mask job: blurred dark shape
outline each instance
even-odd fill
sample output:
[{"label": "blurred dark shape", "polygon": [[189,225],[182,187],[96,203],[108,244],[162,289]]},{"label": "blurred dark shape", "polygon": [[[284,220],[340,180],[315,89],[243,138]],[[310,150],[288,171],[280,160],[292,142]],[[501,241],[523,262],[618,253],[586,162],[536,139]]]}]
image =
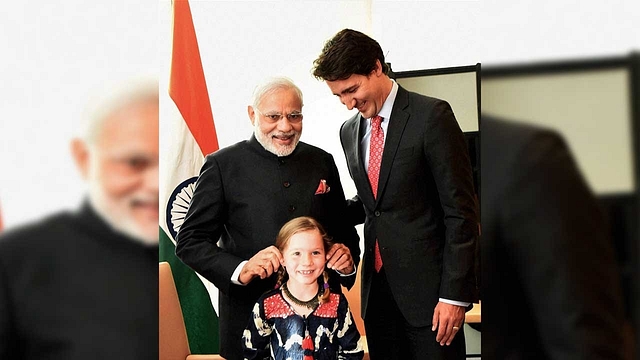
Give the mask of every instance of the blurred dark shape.
[{"label": "blurred dark shape", "polygon": [[613,242],[601,208],[582,177],[563,139],[554,131],[483,116],[481,123],[482,202],[481,206],[482,238],[482,356],[488,359],[631,359],[630,323],[625,316],[619,269],[616,261]]},{"label": "blurred dark shape", "polygon": [[[615,251],[616,260],[619,265],[622,279],[622,287],[625,303],[625,311],[627,315],[631,317],[640,315],[637,308],[639,304],[633,299],[637,299],[634,286],[638,286],[637,274],[638,242],[638,200],[631,194],[611,194],[598,196],[597,200],[605,216],[606,224],[612,238]],[[636,321],[636,329],[638,324]]]},{"label": "blurred dark shape", "polygon": [[[52,215],[40,221],[4,232],[0,237],[0,359],[158,359],[158,289],[157,276],[158,242],[158,95],[156,82],[127,89],[124,93],[106,100],[97,107],[82,138],[73,141],[73,154],[80,170],[88,185],[89,194],[79,210]],[[26,193],[25,200],[37,205],[37,199],[30,199]]]}]

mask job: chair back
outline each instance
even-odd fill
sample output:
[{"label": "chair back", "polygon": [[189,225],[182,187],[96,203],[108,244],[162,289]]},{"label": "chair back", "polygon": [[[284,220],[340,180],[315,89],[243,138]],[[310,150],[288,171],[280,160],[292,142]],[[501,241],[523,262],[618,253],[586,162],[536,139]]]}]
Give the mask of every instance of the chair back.
[{"label": "chair back", "polygon": [[159,360],[182,360],[186,359],[190,352],[182,311],[172,273],[170,264],[166,262],[159,262]]},{"label": "chair back", "polygon": [[356,280],[352,288],[349,290],[343,287],[343,292],[348,301],[350,310],[361,336],[365,336],[365,331],[364,322],[361,316],[361,266],[357,268]]}]

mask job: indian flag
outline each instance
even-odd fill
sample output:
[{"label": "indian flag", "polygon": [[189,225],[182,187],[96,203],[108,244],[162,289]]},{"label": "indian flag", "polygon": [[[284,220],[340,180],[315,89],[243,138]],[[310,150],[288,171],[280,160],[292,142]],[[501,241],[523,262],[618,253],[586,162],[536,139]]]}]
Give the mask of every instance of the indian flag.
[{"label": "indian flag", "polygon": [[198,174],[206,155],[219,149],[211,108],[190,8],[187,0],[173,0],[173,33],[171,66],[168,93],[172,103],[165,112],[160,114],[163,129],[170,137],[163,137],[160,164],[160,195],[164,202],[165,210],[160,212],[160,251],[159,260],[170,263],[182,309],[191,351],[192,354],[219,354],[218,318],[217,314],[218,298],[218,291],[213,285],[181,262],[175,255],[176,235],[184,219],[193,191]]}]

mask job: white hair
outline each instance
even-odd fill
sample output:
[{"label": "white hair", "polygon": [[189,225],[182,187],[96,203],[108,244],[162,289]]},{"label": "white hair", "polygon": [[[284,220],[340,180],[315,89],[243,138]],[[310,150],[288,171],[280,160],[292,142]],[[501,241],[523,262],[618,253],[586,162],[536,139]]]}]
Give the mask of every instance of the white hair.
[{"label": "white hair", "polygon": [[284,89],[293,89],[296,93],[299,99],[301,104],[303,104],[303,96],[302,92],[298,86],[294,84],[292,80],[286,77],[282,76],[266,78],[265,80],[257,85],[254,90],[252,98],[252,105],[254,109],[258,109],[258,107],[263,98],[277,90]]},{"label": "white hair", "polygon": [[159,84],[157,78],[135,78],[109,86],[104,86],[99,89],[100,93],[90,97],[85,108],[81,119],[76,129],[76,135],[90,145],[94,145],[102,130],[105,120],[117,112],[131,106],[151,102],[159,103]]}]

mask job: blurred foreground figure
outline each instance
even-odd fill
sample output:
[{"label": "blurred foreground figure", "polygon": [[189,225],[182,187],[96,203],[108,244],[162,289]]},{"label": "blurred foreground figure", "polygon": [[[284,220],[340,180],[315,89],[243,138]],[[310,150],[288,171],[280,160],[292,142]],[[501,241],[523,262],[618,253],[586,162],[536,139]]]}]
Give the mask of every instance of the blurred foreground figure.
[{"label": "blurred foreground figure", "polygon": [[599,208],[561,137],[551,131],[484,117],[481,124],[482,142],[482,298],[482,357],[488,359],[629,359],[623,337],[625,323],[620,278],[614,255],[613,244]]},{"label": "blurred foreground figure", "polygon": [[88,186],[88,196],[78,211],[56,214],[38,222],[4,233],[0,237],[0,359],[158,359],[157,261],[158,257],[158,98],[157,83],[130,86],[127,91],[97,103],[81,139],[72,141],[73,156]]}]

